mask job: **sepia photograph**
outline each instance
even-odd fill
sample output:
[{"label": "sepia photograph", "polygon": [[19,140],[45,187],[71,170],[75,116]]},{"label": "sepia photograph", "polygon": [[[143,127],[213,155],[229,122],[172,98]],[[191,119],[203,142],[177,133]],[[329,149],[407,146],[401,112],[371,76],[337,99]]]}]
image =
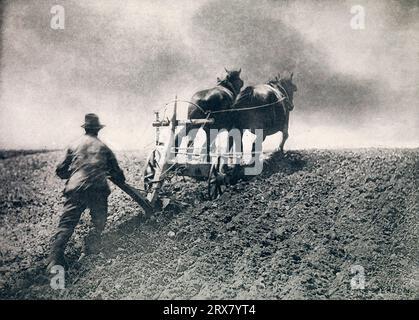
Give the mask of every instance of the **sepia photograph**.
[{"label": "sepia photograph", "polygon": [[[0,2],[0,300],[136,300],[159,301],[158,312],[163,319],[211,316],[250,317],[263,311],[256,301],[303,300],[419,300],[419,2],[415,0],[124,0],[4,0]],[[193,304],[194,300],[205,301],[204,307]]]}]

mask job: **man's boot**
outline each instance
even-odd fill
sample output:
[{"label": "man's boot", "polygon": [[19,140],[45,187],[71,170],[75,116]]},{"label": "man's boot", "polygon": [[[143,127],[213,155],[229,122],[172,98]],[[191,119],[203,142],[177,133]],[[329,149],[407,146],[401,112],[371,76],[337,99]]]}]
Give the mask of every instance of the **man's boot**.
[{"label": "man's boot", "polygon": [[102,241],[101,232],[100,232],[96,230],[93,230],[85,237],[84,242],[84,248],[83,252],[87,255],[98,254],[101,250],[102,245]]},{"label": "man's boot", "polygon": [[51,273],[52,266],[53,267],[57,265],[61,266],[66,270],[68,270],[68,264],[65,258],[64,253],[63,251],[53,251],[49,256],[47,262],[47,267],[46,269],[48,273]]}]

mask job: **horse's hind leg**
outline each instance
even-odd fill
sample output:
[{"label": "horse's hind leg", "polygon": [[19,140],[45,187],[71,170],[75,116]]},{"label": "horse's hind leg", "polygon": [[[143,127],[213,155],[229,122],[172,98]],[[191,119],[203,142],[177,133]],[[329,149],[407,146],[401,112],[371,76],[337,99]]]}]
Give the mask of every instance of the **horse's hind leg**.
[{"label": "horse's hind leg", "polygon": [[194,141],[198,132],[199,128],[194,128],[190,125],[186,124],[184,128],[180,129],[182,130],[176,134],[174,143],[175,147],[175,157],[176,157],[178,153],[183,153],[179,151],[182,144],[184,138],[187,137],[188,139],[186,149],[186,155],[188,156],[188,160],[192,160],[193,153],[194,149]]},{"label": "horse's hind leg", "polygon": [[188,156],[188,160],[192,160],[193,159],[194,149],[194,141],[196,137],[199,130],[199,128],[193,128],[189,127],[187,132],[188,140],[186,151],[186,152]]},{"label": "horse's hind leg", "polygon": [[227,153],[229,153],[231,157],[229,161],[229,163],[236,164],[240,164],[241,157],[243,150],[242,145],[243,147],[243,130],[241,130],[236,128],[232,128],[228,130]]},{"label": "horse's hind leg", "polygon": [[284,151],[284,147],[285,143],[289,136],[288,129],[289,128],[284,128],[284,129],[282,133],[282,140],[279,147],[279,150],[282,154]]},{"label": "horse's hind leg", "polygon": [[256,141],[255,130],[253,129],[249,129],[249,130],[254,137],[255,135],[255,141],[252,141],[252,143],[251,158],[250,162],[252,163],[254,160],[256,152]]},{"label": "horse's hind leg", "polygon": [[[254,129],[250,129],[251,133],[255,136],[255,140],[252,143],[252,151],[251,155],[252,155],[251,163],[253,163],[256,159],[256,157],[260,157],[262,153],[263,149],[262,148],[262,144],[265,140],[267,136],[267,134],[263,131]],[[257,135],[262,133],[262,137],[261,137]],[[256,149],[257,147],[257,151]]]},{"label": "horse's hind leg", "polygon": [[175,135],[174,142],[174,156],[176,157],[179,152],[179,149],[183,141],[184,137],[188,136],[190,129],[191,128],[187,125],[186,125]]},{"label": "horse's hind leg", "polygon": [[[257,144],[258,139],[256,129],[250,129],[250,132],[255,136],[255,140],[252,143],[252,150],[251,154],[252,158],[251,161],[252,163],[255,159],[255,157],[263,150],[256,150],[257,146],[258,142]],[[265,133],[263,133],[262,142],[264,141],[266,137]]]},{"label": "horse's hind leg", "polygon": [[175,135],[174,142],[174,157],[176,157],[178,153],[178,151],[182,141],[178,141],[181,140],[182,140],[182,136],[178,133]]},{"label": "horse's hind leg", "polygon": [[239,154],[238,163],[238,164],[242,164],[241,163],[243,159],[244,151],[243,134],[244,134],[243,130],[240,129],[239,131],[240,133],[240,137],[239,141],[235,141],[235,153]]},{"label": "horse's hind leg", "polygon": [[215,138],[216,140],[217,135],[211,134],[211,132],[210,128],[206,127],[204,127],[204,129],[206,137],[206,160],[209,164],[211,161],[211,155],[212,149],[215,143]]}]

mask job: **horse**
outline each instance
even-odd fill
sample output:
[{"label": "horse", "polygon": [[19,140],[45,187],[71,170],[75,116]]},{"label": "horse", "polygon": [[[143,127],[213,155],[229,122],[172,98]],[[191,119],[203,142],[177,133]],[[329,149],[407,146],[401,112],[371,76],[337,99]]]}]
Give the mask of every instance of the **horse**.
[{"label": "horse", "polygon": [[[211,146],[213,143],[210,138],[210,129],[215,129],[219,130],[232,127],[233,126],[231,117],[229,117],[228,113],[219,112],[226,110],[231,109],[244,83],[240,77],[241,69],[229,71],[225,67],[226,77],[222,79],[217,78],[217,85],[212,88],[199,91],[194,94],[189,102],[188,113],[188,119],[206,119],[210,115],[214,120],[213,124],[204,125],[202,128],[205,132],[206,136],[206,149],[208,153],[207,159],[210,159],[209,155]],[[181,142],[179,139],[181,134],[189,137],[188,149],[188,153],[193,151],[193,142],[201,125],[186,124],[182,132],[177,134],[175,138],[175,157]],[[213,114],[215,115],[210,114],[213,110],[219,113]]]},{"label": "horse", "polygon": [[[294,94],[297,90],[297,86],[293,82],[293,73],[286,72],[283,78],[279,74],[266,83],[254,86],[249,86],[240,92],[232,108],[238,110],[234,114],[234,128],[239,129],[242,136],[244,130],[249,129],[254,135],[257,129],[263,129],[263,137],[262,142],[268,136],[276,133],[282,131],[282,140],[279,146],[279,150],[283,153],[285,143],[289,136],[288,130],[289,122],[289,114],[294,109],[293,98]],[[255,152],[255,144],[253,144],[252,151],[253,157]]]}]

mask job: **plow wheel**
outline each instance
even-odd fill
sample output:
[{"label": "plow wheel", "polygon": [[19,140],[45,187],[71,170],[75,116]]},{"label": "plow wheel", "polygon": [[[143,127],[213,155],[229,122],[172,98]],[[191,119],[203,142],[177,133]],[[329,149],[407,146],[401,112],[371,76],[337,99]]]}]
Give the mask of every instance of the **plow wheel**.
[{"label": "plow wheel", "polygon": [[158,168],[158,163],[160,156],[160,152],[157,150],[153,150],[150,154],[147,160],[145,168],[143,174],[143,182],[144,190],[147,192],[151,189],[153,181],[154,181],[155,175]]},{"label": "plow wheel", "polygon": [[217,198],[222,194],[223,194],[226,188],[226,175],[223,171],[223,167],[220,163],[221,157],[218,157],[217,162],[212,164],[209,172],[208,181],[208,195],[210,200],[213,200]]}]

